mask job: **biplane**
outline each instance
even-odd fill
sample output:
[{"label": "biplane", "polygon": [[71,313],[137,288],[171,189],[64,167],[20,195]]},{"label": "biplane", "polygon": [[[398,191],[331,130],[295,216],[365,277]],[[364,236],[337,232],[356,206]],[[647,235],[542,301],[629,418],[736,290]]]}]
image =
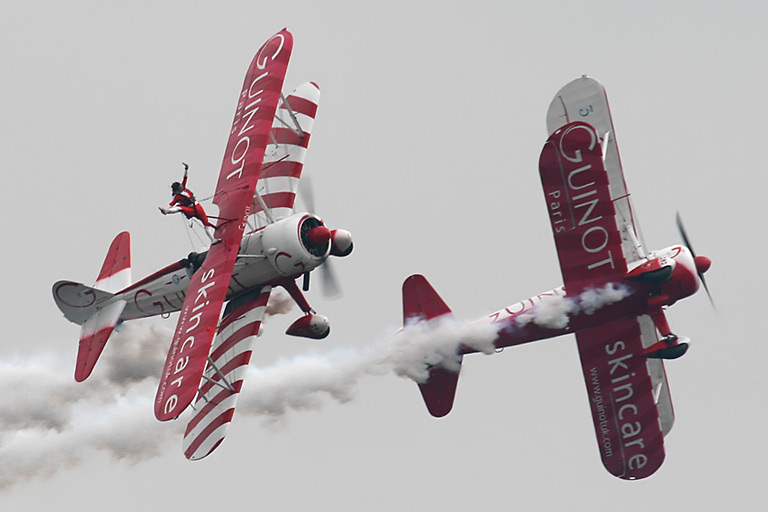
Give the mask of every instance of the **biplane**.
[{"label": "biplane", "polygon": [[[122,321],[180,312],[155,399],[154,412],[159,421],[175,420],[192,402],[194,410],[184,436],[184,454],[194,461],[208,455],[222,442],[231,421],[268,300],[274,287],[284,287],[304,314],[289,327],[286,334],[316,339],[326,338],[330,330],[328,319],[313,310],[302,292],[309,289],[309,273],[319,267],[327,270],[329,256],[347,256],[353,249],[351,234],[343,229],[329,229],[315,213],[294,211],[294,204],[319,100],[319,87],[313,82],[304,83],[286,98],[281,92],[293,44],[292,34],[284,29],[269,39],[257,52],[249,67],[239,96],[213,201],[219,208],[215,236],[222,241],[199,253],[194,252],[136,282],[131,281],[130,240],[128,232],[119,233],[111,245],[95,284],[91,287],[71,281],[59,281],[53,285],[53,299],[67,319],[82,326],[75,369],[75,380],[84,381],[91,373],[113,330]],[[296,282],[303,277],[301,290]]]},{"label": "biplane", "polygon": [[[575,334],[602,463],[610,473],[625,480],[642,479],[654,473],[664,461],[664,437],[673,427],[674,414],[663,360],[683,356],[689,343],[671,332],[664,308],[695,293],[702,283],[709,294],[703,275],[711,265],[710,259],[695,254],[678,215],[678,224],[684,244],[647,252],[626,186],[605,90],[599,82],[585,76],[570,82],[559,91],[549,107],[547,118],[548,139],[540,155],[539,168],[545,200],[565,285],[520,302],[479,320],[496,326],[494,345],[497,349],[571,333]],[[477,351],[463,344],[457,349],[458,364],[428,366],[429,378],[418,385],[430,414],[443,417],[452,410],[462,356]],[[452,312],[423,276],[413,274],[403,284],[404,325],[426,321],[437,322]],[[566,319],[558,325],[538,319],[536,312],[557,302]]]}]

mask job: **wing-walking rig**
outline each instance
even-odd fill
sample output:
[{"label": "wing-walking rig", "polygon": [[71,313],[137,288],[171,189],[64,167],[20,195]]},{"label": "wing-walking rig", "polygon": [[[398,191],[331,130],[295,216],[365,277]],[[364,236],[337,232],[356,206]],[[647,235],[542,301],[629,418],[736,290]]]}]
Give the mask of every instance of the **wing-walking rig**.
[{"label": "wing-walking rig", "polygon": [[303,291],[308,291],[310,271],[327,265],[328,256],[347,256],[354,249],[349,231],[328,228],[313,212],[294,212],[295,199],[320,97],[318,85],[308,81],[286,97],[281,93],[293,45],[293,36],[285,29],[271,37],[258,51],[249,66],[239,97],[213,200],[219,209],[215,243],[205,253],[193,253],[135,283],[130,283],[130,234],[121,232],[114,240],[94,287],[61,280],[53,285],[53,298],[67,319],[82,326],[75,375],[77,381],[85,380],[91,373],[115,326],[121,321],[180,312],[155,399],[155,415],[161,422],[178,418],[194,401],[193,412],[184,437],[184,454],[194,461],[211,453],[224,439],[248,368],[253,346],[274,287],[283,287],[305,313],[287,329],[287,334],[315,339],[325,338],[330,332],[329,320],[312,309],[295,280],[303,277]]}]

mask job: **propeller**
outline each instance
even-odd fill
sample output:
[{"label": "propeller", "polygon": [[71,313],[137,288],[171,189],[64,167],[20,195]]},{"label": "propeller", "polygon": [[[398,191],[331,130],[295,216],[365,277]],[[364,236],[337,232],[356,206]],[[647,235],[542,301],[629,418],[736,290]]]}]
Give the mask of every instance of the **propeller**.
[{"label": "propeller", "polygon": [[[322,292],[325,297],[336,297],[341,295],[341,289],[332,266],[330,259],[326,259],[324,263],[319,268],[321,274],[322,288]],[[316,213],[313,187],[309,176],[303,176],[299,182],[299,194],[308,212],[312,213]],[[306,292],[309,288],[309,273],[305,273],[304,278],[303,287]]]},{"label": "propeller", "polygon": [[331,263],[327,260],[320,268],[321,278],[323,284],[322,289],[323,295],[326,297],[337,297],[341,295],[341,290],[333,270],[333,266],[328,263]]},{"label": "propeller", "polygon": [[703,256],[697,256],[694,250],[682,221],[680,214],[677,211],[676,218],[677,227],[685,245],[691,253],[694,258],[698,275],[714,309],[716,307],[711,293],[708,287],[704,274],[709,268],[711,261],[707,258]]},{"label": "propeller", "polygon": [[299,181],[299,194],[305,206],[310,213],[316,213],[313,188],[311,182],[310,177],[306,176]]}]

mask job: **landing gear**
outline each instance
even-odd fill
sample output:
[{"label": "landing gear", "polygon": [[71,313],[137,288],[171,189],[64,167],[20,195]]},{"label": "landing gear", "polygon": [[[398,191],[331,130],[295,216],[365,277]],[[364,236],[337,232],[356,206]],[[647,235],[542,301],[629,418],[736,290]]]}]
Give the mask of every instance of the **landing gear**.
[{"label": "landing gear", "polygon": [[323,339],[329,335],[330,327],[327,317],[318,314],[311,308],[294,280],[287,279],[279,283],[291,296],[305,315],[297,320],[287,329],[286,334],[294,336],[304,337],[312,339]]},{"label": "landing gear", "polygon": [[677,359],[687,352],[689,345],[686,341],[681,341],[675,334],[671,334],[658,342],[650,346],[641,352],[640,355],[644,357],[660,359]]},{"label": "landing gear", "polygon": [[640,354],[644,357],[662,359],[675,359],[680,357],[685,354],[689,346],[686,339],[680,339],[676,334],[672,333],[663,311],[660,307],[654,310],[650,315],[658,332],[662,336],[661,340],[644,349]]}]

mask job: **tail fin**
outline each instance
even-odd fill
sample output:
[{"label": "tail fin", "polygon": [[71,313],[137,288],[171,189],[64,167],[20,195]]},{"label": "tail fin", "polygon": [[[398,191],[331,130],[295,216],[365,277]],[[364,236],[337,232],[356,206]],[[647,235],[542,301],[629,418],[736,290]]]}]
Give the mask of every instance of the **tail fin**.
[{"label": "tail fin", "polygon": [[122,232],[116,236],[111,245],[94,287],[89,287],[82,284],[68,281],[59,281],[53,285],[53,296],[57,305],[67,319],[81,326],[81,330],[75,372],[75,380],[81,382],[90,375],[109,337],[117,324],[126,305],[126,301],[116,297],[115,293],[127,288],[131,283],[130,260],[130,237],[128,232]]},{"label": "tail fin", "polygon": [[[415,322],[428,320],[452,313],[450,309],[429,283],[423,275],[412,275],[406,279],[403,285],[403,307],[404,325]],[[453,371],[437,365],[429,370],[429,377],[426,382],[419,384],[420,391],[430,414],[436,417],[442,417],[448,414],[452,409],[458,381],[459,371]]]},{"label": "tail fin", "polygon": [[121,232],[114,239],[110,247],[96,282],[94,288],[112,293],[116,293],[130,286],[131,282],[130,237],[129,232]]}]

